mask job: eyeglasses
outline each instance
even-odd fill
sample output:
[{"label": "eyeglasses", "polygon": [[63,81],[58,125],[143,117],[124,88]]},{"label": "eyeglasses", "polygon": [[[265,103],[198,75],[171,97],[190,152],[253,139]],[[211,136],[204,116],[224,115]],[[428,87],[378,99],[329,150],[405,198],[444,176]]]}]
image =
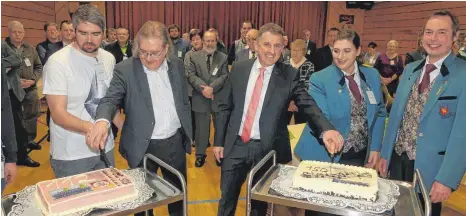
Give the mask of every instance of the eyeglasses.
[{"label": "eyeglasses", "polygon": [[155,58],[157,59],[161,57],[165,50],[164,48],[164,50],[157,52],[149,52],[142,50],[141,49],[139,53],[140,57],[149,58],[149,57],[151,58]]}]

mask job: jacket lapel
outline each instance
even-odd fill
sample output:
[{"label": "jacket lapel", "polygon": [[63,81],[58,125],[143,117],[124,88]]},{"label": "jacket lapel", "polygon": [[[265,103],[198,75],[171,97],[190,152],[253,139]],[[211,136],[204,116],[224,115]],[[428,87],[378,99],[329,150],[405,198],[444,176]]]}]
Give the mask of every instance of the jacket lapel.
[{"label": "jacket lapel", "polygon": [[345,77],[343,73],[340,69],[335,66],[335,71],[336,75],[338,78],[338,82],[336,86],[340,103],[342,107],[342,112],[344,112],[344,116],[351,116],[351,102],[349,89],[347,87]]},{"label": "jacket lapel", "polygon": [[[144,71],[143,66],[139,58],[133,58],[133,64],[135,76],[137,80],[140,95],[142,95],[151,111],[153,110],[153,106],[147,76]],[[155,118],[153,114],[153,112],[149,112],[153,119]]]},{"label": "jacket lapel", "polygon": [[453,63],[454,56],[451,53],[445,60],[442,65],[440,70],[440,74],[438,76],[435,80],[426,103],[424,106],[424,108],[420,118],[420,122],[429,114],[432,109],[440,96],[441,96],[444,90],[449,86],[450,82],[448,82],[449,74],[450,73],[447,67],[447,64],[449,67],[451,63]]},{"label": "jacket lapel", "polygon": [[175,107],[177,110],[177,112],[180,106],[181,108],[180,100],[178,99],[182,98],[180,94],[179,88],[176,87],[177,85],[178,76],[176,71],[174,71],[175,69],[170,60],[171,59],[167,57],[167,59],[168,71],[167,71],[171,87],[175,105]]},{"label": "jacket lapel", "polygon": [[397,112],[400,113],[400,116],[403,116],[406,106],[414,84],[416,84],[416,82],[422,71],[421,71],[425,63],[424,59],[416,68],[414,68],[412,72],[406,74],[407,77],[408,75],[408,79],[406,80],[406,84],[403,85],[399,85],[398,88],[394,103],[398,100],[401,106],[397,106],[398,108]]},{"label": "jacket lapel", "polygon": [[280,67],[281,63],[277,62],[274,67],[272,72],[266,92],[263,104],[263,107],[267,107],[269,102],[272,97],[275,87],[280,86],[278,87],[283,86],[282,84],[285,79],[285,75],[281,73],[283,73],[283,72]]}]

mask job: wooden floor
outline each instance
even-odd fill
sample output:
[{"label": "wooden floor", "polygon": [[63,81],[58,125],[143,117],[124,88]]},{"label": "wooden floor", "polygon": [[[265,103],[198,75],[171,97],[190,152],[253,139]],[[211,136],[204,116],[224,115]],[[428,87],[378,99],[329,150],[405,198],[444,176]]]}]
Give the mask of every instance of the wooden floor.
[{"label": "wooden floor", "polygon": [[[189,215],[194,216],[212,216],[216,215],[218,207],[218,200],[220,196],[219,186],[220,182],[220,168],[216,166],[213,155],[211,151],[212,148],[208,148],[208,156],[205,165],[201,168],[196,168],[194,165],[195,158],[194,154],[188,156],[187,162],[188,172],[188,197],[189,203],[188,207]],[[29,156],[42,164],[39,168],[18,167],[18,174],[16,180],[5,188],[4,194],[13,193],[24,188],[26,186],[35,184],[40,181],[53,179],[54,177],[49,160],[49,143],[45,140],[42,144],[42,150],[38,151],[33,151]],[[444,208],[443,216],[466,215],[466,188],[463,184],[457,192],[453,193],[451,197],[444,205],[452,208]],[[46,133],[47,127],[44,125],[45,121],[45,115],[40,117],[38,125],[38,140]],[[115,155],[117,168],[124,169],[128,167],[126,162],[116,150]],[[238,206],[236,215],[241,216],[245,215],[245,200],[240,200]],[[168,215],[166,207],[156,209],[156,215]],[[245,198],[244,185],[240,197]],[[116,145],[115,149],[119,149]],[[211,143],[213,141],[211,136]]]}]

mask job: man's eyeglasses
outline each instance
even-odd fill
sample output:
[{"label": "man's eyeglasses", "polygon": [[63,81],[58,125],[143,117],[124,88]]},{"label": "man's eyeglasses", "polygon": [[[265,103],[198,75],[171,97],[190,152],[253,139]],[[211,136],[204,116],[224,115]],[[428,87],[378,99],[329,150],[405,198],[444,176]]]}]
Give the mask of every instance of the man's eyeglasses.
[{"label": "man's eyeglasses", "polygon": [[141,49],[139,53],[140,57],[149,58],[157,58],[157,59],[161,57],[165,50],[164,50],[157,52],[149,52],[142,50]]}]

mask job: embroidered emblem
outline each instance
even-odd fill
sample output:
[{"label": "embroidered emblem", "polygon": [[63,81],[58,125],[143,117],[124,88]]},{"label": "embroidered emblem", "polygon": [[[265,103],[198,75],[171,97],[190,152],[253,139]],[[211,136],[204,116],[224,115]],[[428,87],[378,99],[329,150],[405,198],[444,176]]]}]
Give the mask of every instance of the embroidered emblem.
[{"label": "embroidered emblem", "polygon": [[444,106],[441,106],[440,109],[440,115],[441,115],[445,117],[446,117],[446,116],[448,113],[449,112],[448,107]]}]

